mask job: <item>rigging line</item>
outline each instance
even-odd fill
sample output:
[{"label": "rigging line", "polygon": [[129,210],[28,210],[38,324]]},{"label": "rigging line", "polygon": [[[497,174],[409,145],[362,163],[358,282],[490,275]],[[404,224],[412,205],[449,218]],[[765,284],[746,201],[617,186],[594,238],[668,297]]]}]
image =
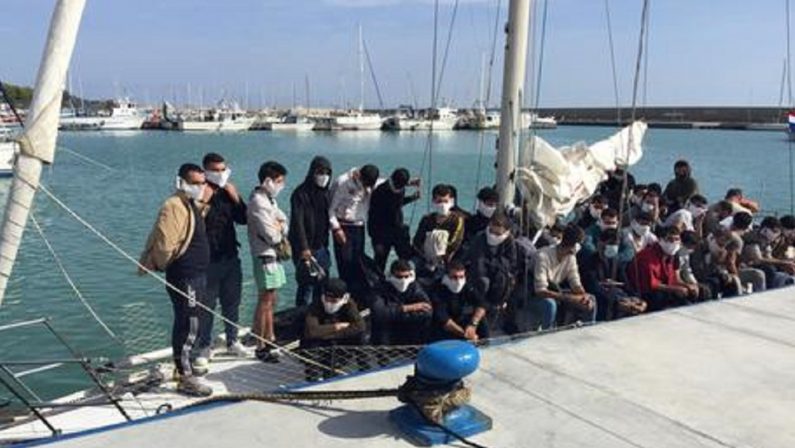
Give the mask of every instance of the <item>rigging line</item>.
[{"label": "rigging line", "polygon": [[[487,111],[491,96],[492,75],[496,52],[501,6],[501,0],[495,0],[495,19],[492,34],[491,53],[490,53],[488,69],[486,80],[486,90],[483,107],[484,111]],[[478,190],[481,180],[481,175],[484,155],[485,141],[485,135],[481,130],[481,135],[479,147],[478,164],[476,175],[475,189]]]},{"label": "rigging line", "polygon": [[[436,89],[437,62],[438,54],[437,50],[438,42],[438,27],[439,5],[439,0],[435,0],[434,7],[434,26],[432,52],[431,101],[431,118],[429,126],[426,152],[428,161],[428,174],[426,206],[426,211],[430,210],[432,187],[432,175],[433,171],[432,166],[433,138],[433,116],[436,105],[436,100],[437,96]],[[423,159],[423,165],[425,165],[425,156]],[[420,174],[423,175],[423,169],[421,169]]]},{"label": "rigging line", "polygon": [[[648,74],[649,48],[649,38],[650,34],[649,30],[650,26],[649,20],[650,16],[650,11],[648,11],[646,19],[646,29],[645,40],[644,44],[646,53],[644,57],[643,77],[642,100],[642,104],[644,108],[647,107],[647,96]],[[650,10],[650,4],[649,7]]]},{"label": "rigging line", "polygon": [[380,107],[382,110],[385,108],[383,98],[381,92],[374,69],[368,48],[365,40],[362,39],[363,48],[371,76],[378,98]]},{"label": "rigging line", "polygon": [[0,90],[5,100],[18,122],[19,122],[20,126],[24,128],[24,123],[15,106],[10,96],[7,91],[5,83],[0,80]]},{"label": "rigging line", "polygon": [[[793,99],[792,94],[791,55],[791,46],[790,42],[791,38],[790,0],[785,0],[786,22],[786,60],[787,76],[788,106],[792,108],[792,103]],[[790,197],[790,214],[795,214],[795,167],[793,167],[793,149],[792,140],[793,136],[791,131],[788,136],[789,179]]]},{"label": "rigging line", "polygon": [[619,93],[618,81],[614,45],[609,0],[604,0],[605,9],[605,13],[609,47],[612,75],[614,95],[615,104],[617,116],[617,127],[621,128],[621,113]]},{"label": "rigging line", "polygon": [[117,336],[106,324],[88,302],[79,289],[66,269],[61,259],[58,255],[48,239],[44,233],[43,229],[33,213],[31,213],[31,220],[34,227],[44,243],[57,267],[61,272],[64,278],[76,296],[94,319],[113,340],[123,346],[124,345]]},{"label": "rigging line", "polygon": [[539,45],[538,69],[536,75],[536,80],[534,104],[531,105],[531,109],[538,110],[540,103],[541,89],[543,69],[543,65],[545,52],[546,35],[548,12],[548,0],[544,0],[542,11],[542,20],[541,33]]},{"label": "rigging line", "polygon": [[[37,189],[41,191],[68,214],[124,258],[136,265],[139,269],[182,297],[187,300],[193,300],[190,296],[180,289],[152,270],[144,266],[135,258],[129,254],[117,244],[92,225],[68,206],[45,186],[40,184]],[[285,347],[277,344],[254,333],[250,333],[256,340],[263,343],[272,348],[279,348],[285,353],[301,361],[328,371],[343,375],[348,373],[322,364],[318,362],[300,355]],[[244,327],[234,322],[222,315],[222,314],[198,301],[194,301],[197,307],[213,315],[215,318],[240,330],[244,330]]]},{"label": "rigging line", "polygon": [[[452,13],[448,29],[448,32],[440,70],[439,78],[437,84],[436,95],[439,96],[449,54],[450,47],[452,42],[452,37],[455,25],[459,4],[459,0],[456,0],[454,4]],[[438,103],[438,98],[433,102]]]},{"label": "rigging line", "polygon": [[62,151],[64,151],[84,161],[89,163],[100,167],[106,170],[112,172],[117,170],[111,167],[110,166],[84,155],[67,147],[59,146],[58,148]]}]

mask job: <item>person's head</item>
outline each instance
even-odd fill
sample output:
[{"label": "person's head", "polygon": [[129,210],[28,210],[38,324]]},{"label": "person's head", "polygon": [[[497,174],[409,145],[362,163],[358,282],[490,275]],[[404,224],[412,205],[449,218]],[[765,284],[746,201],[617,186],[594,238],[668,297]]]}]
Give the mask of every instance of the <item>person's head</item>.
[{"label": "person's head", "polygon": [[496,210],[499,202],[499,194],[493,187],[484,187],[478,192],[477,197],[478,201],[477,204],[477,211],[479,213],[487,218],[491,218]]},{"label": "person's head", "polygon": [[602,231],[609,229],[617,229],[619,225],[619,220],[618,211],[611,208],[607,208],[603,210],[599,220],[597,223],[599,227]]},{"label": "person's head", "polygon": [[331,162],[326,158],[322,156],[315,156],[310,164],[309,173],[312,180],[317,187],[323,189],[328,188],[331,179],[332,171]]},{"label": "person's head", "polygon": [[347,284],[342,280],[338,278],[328,278],[323,286],[322,303],[325,311],[329,314],[335,314],[344,306],[349,302],[350,298],[348,291]]},{"label": "person's head", "polygon": [[733,207],[731,203],[726,200],[722,200],[716,204],[715,209],[715,213],[718,220],[722,220],[727,218],[731,216],[733,212]]},{"label": "person's head", "polygon": [[727,192],[725,196],[725,200],[731,202],[737,203],[741,201],[743,198],[743,193],[741,189],[737,188],[730,188]]},{"label": "person's head", "polygon": [[795,237],[795,216],[791,215],[785,215],[780,218],[780,222],[782,227],[782,230],[785,235],[790,238]]},{"label": "person's head", "polygon": [[457,294],[462,291],[466,283],[466,268],[464,264],[458,260],[454,260],[447,264],[445,274],[442,279],[442,282],[452,293]]},{"label": "person's head", "polygon": [[659,206],[660,201],[659,200],[660,196],[657,192],[652,190],[648,190],[644,196],[641,204],[641,208],[643,212],[651,213],[655,211]]},{"label": "person's head", "polygon": [[690,172],[691,172],[689,164],[686,160],[678,160],[674,165],[674,171],[675,177],[680,179],[690,177]]},{"label": "person's head", "polygon": [[623,180],[624,177],[626,172],[623,168],[619,167],[615,168],[610,174],[611,178],[615,179],[616,180]]},{"label": "person's head", "polygon": [[364,188],[371,189],[376,183],[380,174],[378,167],[374,165],[370,164],[366,164],[359,169],[359,180],[361,184]]},{"label": "person's head", "polygon": [[589,203],[589,213],[593,219],[599,219],[603,210],[608,207],[607,202],[605,197],[599,194],[592,197]]},{"label": "person's head", "polygon": [[449,185],[445,184],[437,184],[432,190],[432,201],[433,211],[438,215],[443,216],[447,216],[450,212],[454,205],[454,198],[453,193]]},{"label": "person's head", "polygon": [[203,157],[202,164],[207,182],[222,188],[226,185],[231,174],[231,171],[228,167],[224,158],[219,154],[212,152],[207,154]]},{"label": "person's head", "polygon": [[640,237],[648,234],[651,230],[651,226],[653,222],[653,218],[651,214],[644,212],[640,212],[631,223],[631,228],[634,234]]},{"label": "person's head", "polygon": [[502,212],[496,212],[490,219],[486,232],[487,242],[489,246],[498,246],[508,239],[510,235],[510,227],[511,227],[509,218]]},{"label": "person's head", "polygon": [[774,241],[779,238],[782,233],[782,226],[780,221],[777,217],[769,216],[764,218],[760,224],[760,228],[759,232],[766,240],[770,242]]},{"label": "person's head", "polygon": [[454,207],[457,202],[458,198],[457,189],[454,185],[450,184],[447,185],[450,190],[453,199]]},{"label": "person's head", "polygon": [[258,177],[262,188],[270,197],[276,197],[285,185],[285,180],[287,173],[287,169],[279,163],[274,161],[267,161],[261,165],[258,173]]},{"label": "person's head", "polygon": [[665,254],[669,256],[675,255],[681,248],[681,231],[676,227],[671,226],[664,228],[660,231],[660,238],[659,243],[660,247]]},{"label": "person's head", "polygon": [[700,243],[700,239],[697,233],[693,231],[688,230],[681,232],[681,241],[683,249],[687,250],[687,254],[691,253],[697,249]]},{"label": "person's head", "polygon": [[608,229],[600,232],[597,247],[598,252],[608,259],[613,259],[618,255],[619,249],[619,244],[618,231],[615,229]]},{"label": "person's head", "polygon": [[632,194],[630,198],[630,203],[634,205],[639,205],[642,201],[648,189],[646,184],[636,184],[632,190]]},{"label": "person's head", "polygon": [[752,226],[753,218],[751,214],[746,212],[738,212],[733,215],[731,230],[739,232],[745,232]]},{"label": "person's head", "polygon": [[687,206],[687,210],[691,213],[694,218],[698,218],[702,216],[707,212],[708,208],[708,202],[706,198],[702,195],[696,194],[689,199]]},{"label": "person's head", "polygon": [[555,245],[559,244],[562,241],[563,233],[565,229],[565,225],[559,222],[557,222],[548,228],[548,234],[552,244]]},{"label": "person's head", "polygon": [[581,245],[585,238],[585,233],[580,227],[575,224],[569,224],[564,230],[562,240],[558,247],[558,252],[567,255],[574,255],[581,249]]},{"label": "person's head", "polygon": [[398,192],[403,191],[410,179],[410,175],[409,171],[405,168],[396,168],[390,176],[390,186],[394,192]]},{"label": "person's head", "polygon": [[413,265],[407,260],[399,259],[392,262],[390,266],[390,274],[387,278],[388,282],[399,292],[403,294],[415,280],[415,273]]},{"label": "person's head", "polygon": [[177,189],[183,192],[191,199],[197,201],[202,198],[206,181],[204,172],[201,167],[192,163],[185,163],[178,168],[177,183]]},{"label": "person's head", "polygon": [[647,188],[647,192],[653,192],[660,196],[662,195],[662,186],[658,183],[654,182],[656,183],[650,183]]}]

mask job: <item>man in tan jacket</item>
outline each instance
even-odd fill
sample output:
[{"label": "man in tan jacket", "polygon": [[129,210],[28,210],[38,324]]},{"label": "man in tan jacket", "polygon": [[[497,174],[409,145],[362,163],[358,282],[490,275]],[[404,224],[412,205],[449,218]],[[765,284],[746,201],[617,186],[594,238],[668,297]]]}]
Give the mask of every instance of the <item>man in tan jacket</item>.
[{"label": "man in tan jacket", "polygon": [[[174,321],[172,331],[172,344],[173,356],[178,378],[178,391],[187,395],[198,396],[212,395],[212,389],[198,381],[194,375],[206,373],[206,368],[198,369],[191,365],[191,352],[199,330],[199,323],[197,302],[204,303],[206,299],[206,274],[210,259],[210,251],[202,213],[206,206],[203,201],[208,196],[203,169],[193,164],[183,164],[179,169],[177,181],[177,191],[163,203],[139,262],[149,270],[166,272],[167,289],[174,311]],[[144,269],[139,269],[139,273],[145,273]]]}]

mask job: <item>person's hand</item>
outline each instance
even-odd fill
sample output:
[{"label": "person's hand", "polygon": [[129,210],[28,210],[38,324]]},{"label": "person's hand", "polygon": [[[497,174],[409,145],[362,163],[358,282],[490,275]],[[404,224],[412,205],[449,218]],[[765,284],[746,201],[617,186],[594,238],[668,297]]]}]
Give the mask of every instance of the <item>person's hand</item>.
[{"label": "person's hand", "polygon": [[464,337],[468,340],[474,342],[478,342],[479,338],[477,334],[477,330],[476,326],[472,325],[470,325],[466,327]]},{"label": "person's hand", "polygon": [[338,322],[333,324],[333,327],[335,331],[341,331],[346,329],[350,327],[350,323],[348,322]]},{"label": "person's hand", "polygon": [[699,286],[696,284],[686,284],[685,287],[686,287],[688,291],[688,295],[693,298],[698,298],[699,294]]},{"label": "person's hand", "polygon": [[224,187],[224,189],[235,203],[240,203],[240,196],[238,191],[235,185],[228,181]]},{"label": "person's hand", "polygon": [[409,180],[408,183],[409,186],[418,187],[418,189],[421,185],[421,178],[416,177]]},{"label": "person's hand", "polygon": [[347,240],[344,230],[341,228],[339,228],[333,231],[333,237],[335,241],[336,242],[340,245],[345,245]]},{"label": "person's hand", "polygon": [[426,302],[417,302],[419,303],[407,304],[402,307],[403,312],[429,312],[433,309],[430,304]]},{"label": "person's hand", "polygon": [[790,262],[786,262],[781,264],[781,269],[787,274],[791,275],[795,275],[795,263]]},{"label": "person's hand", "polygon": [[671,286],[672,290],[672,293],[676,296],[680,298],[687,298],[690,294],[689,288],[685,286],[679,285],[674,285],[676,286]]},{"label": "person's hand", "polygon": [[312,253],[311,250],[306,249],[306,250],[301,251],[300,258],[301,256],[301,259],[308,262],[312,257]]},{"label": "person's hand", "polygon": [[137,269],[137,273],[139,276],[143,276],[154,270],[154,267],[147,265],[142,265],[144,266],[139,265]]}]

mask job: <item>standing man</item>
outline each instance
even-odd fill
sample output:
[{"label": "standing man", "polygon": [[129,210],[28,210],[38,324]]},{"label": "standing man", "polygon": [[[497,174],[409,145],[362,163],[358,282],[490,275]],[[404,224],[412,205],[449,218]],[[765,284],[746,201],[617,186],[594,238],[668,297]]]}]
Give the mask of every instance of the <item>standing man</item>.
[{"label": "standing man", "polygon": [[667,185],[664,191],[663,195],[670,207],[675,210],[684,207],[685,203],[693,196],[699,193],[699,188],[695,179],[691,177],[691,168],[689,164],[686,160],[678,160],[674,166],[674,171],[675,177]]},{"label": "standing man", "polygon": [[[213,390],[193,376],[206,373],[207,369],[193,368],[190,361],[191,352],[199,330],[199,315],[196,301],[204,303],[206,299],[206,276],[210,258],[210,249],[201,210],[205,209],[206,203],[205,174],[199,166],[187,163],[178,168],[177,191],[164,202],[139,261],[142,266],[151,271],[165,271],[167,281],[170,286],[166,288],[174,309],[174,320],[172,330],[172,353],[178,379],[178,392],[192,396],[210,396]],[[139,268],[139,274],[147,273],[143,268]]]},{"label": "standing man", "polygon": [[[236,236],[235,224],[246,225],[246,205],[240,197],[237,189],[229,180],[231,172],[223,157],[216,153],[207,153],[202,162],[208,189],[211,195],[208,203],[209,209],[204,220],[210,249],[210,262],[207,272],[207,307],[214,310],[219,299],[223,318],[229,320],[224,322],[227,351],[237,356],[246,356],[247,352],[238,339],[239,308],[241,295],[242,276],[241,263],[238,254],[238,242]],[[213,323],[213,314],[204,310],[200,312],[199,336],[197,342],[199,353],[194,364],[205,367],[211,356],[211,343]]]},{"label": "standing man", "polygon": [[[309,304],[320,297],[323,277],[327,277],[330,266],[329,239],[329,224],[330,186],[332,167],[329,160],[321,156],[316,156],[311,162],[305,180],[293,192],[290,199],[291,209],[289,232],[288,237],[293,251],[292,256],[295,267],[297,287],[296,296],[296,306],[301,307]],[[323,269],[322,274],[317,268]]]},{"label": "standing man", "polygon": [[399,258],[406,259],[411,257],[409,229],[404,223],[403,207],[414,202],[421,197],[419,189],[410,195],[406,195],[405,190],[407,186],[419,187],[420,179],[410,179],[409,171],[404,168],[398,168],[393,172],[388,180],[380,184],[373,192],[367,222],[368,233],[371,239],[375,261],[381,272],[385,270],[387,261],[390,251],[394,248]]},{"label": "standing man", "polygon": [[375,186],[379,176],[379,170],[375,165],[368,164],[358,168],[354,168],[343,174],[336,179],[332,187],[331,202],[329,209],[329,220],[334,240],[335,259],[339,276],[347,285],[354,298],[359,299],[364,290],[364,283],[361,265],[361,260],[364,255],[365,230],[364,226],[368,215],[372,191]]}]

